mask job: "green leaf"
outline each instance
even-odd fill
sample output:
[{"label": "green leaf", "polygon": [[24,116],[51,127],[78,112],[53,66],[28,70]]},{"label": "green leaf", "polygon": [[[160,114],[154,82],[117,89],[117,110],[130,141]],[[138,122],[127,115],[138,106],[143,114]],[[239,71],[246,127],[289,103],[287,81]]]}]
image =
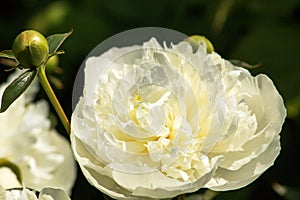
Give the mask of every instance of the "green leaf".
[{"label": "green leaf", "polygon": [[73,31],[72,29],[70,32],[61,34],[54,34],[47,37],[47,39],[49,47],[49,54],[51,54],[55,53],[62,44],[66,38],[70,36]]},{"label": "green leaf", "polygon": [[12,50],[4,50],[0,52],[0,57],[12,59],[15,59],[15,57]]},{"label": "green leaf", "polygon": [[18,62],[16,60],[12,50],[5,50],[0,52],[0,64],[10,67],[13,67],[14,68],[18,66]]},{"label": "green leaf", "polygon": [[19,182],[22,184],[22,175],[20,170],[18,166],[15,164],[4,158],[1,158],[0,161],[0,168],[2,167],[6,167],[12,170],[12,172],[14,172]]},{"label": "green leaf", "polygon": [[0,113],[6,111],[9,106],[25,91],[32,82],[34,79],[36,75],[36,71],[35,69],[33,70],[29,70],[25,72],[22,74],[11,83],[5,90],[3,94],[2,99]]},{"label": "green leaf", "polygon": [[10,67],[13,69],[17,67],[18,67],[19,63],[18,65],[18,61],[17,63],[16,60],[2,57],[0,57],[0,64],[5,66]]}]

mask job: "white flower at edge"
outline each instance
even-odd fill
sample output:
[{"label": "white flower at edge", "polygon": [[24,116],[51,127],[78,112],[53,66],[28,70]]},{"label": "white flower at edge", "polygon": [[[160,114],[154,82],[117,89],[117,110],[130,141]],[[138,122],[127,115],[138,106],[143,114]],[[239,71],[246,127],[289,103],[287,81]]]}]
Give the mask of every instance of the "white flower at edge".
[{"label": "white flower at edge", "polygon": [[219,191],[236,189],[246,186],[257,178],[273,164],[280,151],[280,131],[287,113],[281,97],[270,79],[264,75],[252,76],[247,70],[233,65],[214,52],[208,55],[205,44],[201,44],[195,53],[188,42],[182,42],[169,48],[161,46],[154,38],[140,46],[135,46],[120,48],[113,48],[98,57],[92,57],[87,60],[85,67],[85,79],[84,92],[72,115],[71,128],[71,143],[76,158],[87,180],[98,189],[116,199],[145,199],[170,198],[180,194],[197,191],[201,187]]},{"label": "white flower at edge", "polygon": [[0,200],[70,200],[70,199],[64,191],[60,189],[48,188],[43,188],[39,194],[38,196],[32,191],[29,190],[24,188],[23,189],[19,189],[5,190],[0,184]]},{"label": "white flower at edge", "polygon": [[[18,166],[21,172],[24,186],[38,191],[45,187],[52,187],[62,189],[69,193],[70,193],[76,177],[76,168],[69,142],[55,130],[50,127],[49,112],[48,104],[43,99],[33,104],[32,101],[38,89],[38,82],[34,82],[4,113],[0,113],[0,158],[6,159]],[[7,86],[19,73],[18,72],[9,77],[8,83],[1,84],[0,88],[0,101],[4,90]],[[0,176],[0,184],[9,181],[5,179],[5,176]]]}]

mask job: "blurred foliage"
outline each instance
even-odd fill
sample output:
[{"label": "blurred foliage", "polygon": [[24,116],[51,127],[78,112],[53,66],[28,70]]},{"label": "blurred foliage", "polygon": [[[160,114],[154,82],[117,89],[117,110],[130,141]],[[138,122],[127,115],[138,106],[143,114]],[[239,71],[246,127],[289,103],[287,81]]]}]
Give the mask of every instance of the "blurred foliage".
[{"label": "blurred foliage", "polygon": [[[275,0],[271,1],[263,0],[175,0],[155,0],[151,1],[131,0],[124,1],[116,0],[87,0],[83,1],[77,0],[54,1],[50,0],[11,0],[1,5],[0,20],[0,49],[11,49],[11,45],[15,36],[23,30],[31,28],[40,31],[46,36],[54,33],[67,32],[73,28],[74,32],[62,46],[67,54],[60,56],[59,65],[64,71],[57,74],[57,78],[63,83],[63,89],[56,92],[68,116],[72,113],[71,107],[72,87],[77,71],[85,57],[95,46],[107,38],[117,33],[133,28],[148,26],[162,27],[173,29],[188,35],[200,34],[205,36],[212,41],[217,52],[227,59],[238,59],[251,64],[262,63],[259,68],[250,70],[253,74],[264,73],[271,77],[282,95],[288,108],[288,117],[282,131],[282,151],[274,166],[270,169],[251,185],[240,190],[224,192],[217,196],[215,200],[256,199],[284,199],[272,189],[272,182],[278,182],[296,189],[300,186],[300,174],[297,161],[299,157],[300,133],[300,10],[300,0]],[[101,193],[88,184],[88,183],[78,169],[78,178],[73,191],[72,199],[102,199]],[[0,81],[8,75],[1,70]],[[57,129],[64,131],[60,123]],[[45,96],[41,91],[40,97]]]}]

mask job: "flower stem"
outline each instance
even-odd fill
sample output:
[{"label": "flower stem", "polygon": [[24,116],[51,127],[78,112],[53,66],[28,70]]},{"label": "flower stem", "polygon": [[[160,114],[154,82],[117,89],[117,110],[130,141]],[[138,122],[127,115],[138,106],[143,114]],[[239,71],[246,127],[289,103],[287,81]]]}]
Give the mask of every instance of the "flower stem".
[{"label": "flower stem", "polygon": [[203,199],[206,200],[211,200],[215,198],[218,194],[218,192],[217,191],[213,191],[208,189],[206,190],[205,191],[203,195]]},{"label": "flower stem", "polygon": [[64,127],[68,134],[70,134],[70,125],[69,121],[64,112],[53,90],[52,89],[50,84],[47,78],[45,71],[45,66],[43,65],[39,67],[38,66],[37,75],[38,77],[40,82],[52,104],[58,115]]}]

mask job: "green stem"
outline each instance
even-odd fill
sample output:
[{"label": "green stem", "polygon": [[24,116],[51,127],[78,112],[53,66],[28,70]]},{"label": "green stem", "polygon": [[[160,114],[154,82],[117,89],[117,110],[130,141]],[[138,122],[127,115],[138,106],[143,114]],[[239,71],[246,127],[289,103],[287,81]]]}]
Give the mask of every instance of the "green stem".
[{"label": "green stem", "polygon": [[64,112],[53,90],[52,89],[50,84],[47,78],[45,71],[45,66],[43,65],[39,67],[38,68],[37,75],[41,84],[45,91],[52,104],[58,115],[64,127],[68,134],[70,134],[70,125],[69,121]]},{"label": "green stem", "polygon": [[203,195],[203,199],[206,200],[211,200],[215,198],[218,194],[218,192],[217,191],[213,191],[208,189],[206,190],[205,191]]}]

